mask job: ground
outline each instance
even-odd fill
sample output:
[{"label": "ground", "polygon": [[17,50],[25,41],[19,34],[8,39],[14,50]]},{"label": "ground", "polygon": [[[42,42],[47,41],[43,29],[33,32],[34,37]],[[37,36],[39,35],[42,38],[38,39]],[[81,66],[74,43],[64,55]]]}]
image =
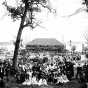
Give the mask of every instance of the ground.
[{"label": "ground", "polygon": [[42,86],[34,85],[26,86],[28,85],[23,85],[19,84],[21,85],[15,84],[14,85],[12,84],[7,88],[86,88],[85,84],[84,83],[80,83],[76,80],[73,80],[73,81],[66,83],[62,85],[47,85],[49,86],[43,85]]}]

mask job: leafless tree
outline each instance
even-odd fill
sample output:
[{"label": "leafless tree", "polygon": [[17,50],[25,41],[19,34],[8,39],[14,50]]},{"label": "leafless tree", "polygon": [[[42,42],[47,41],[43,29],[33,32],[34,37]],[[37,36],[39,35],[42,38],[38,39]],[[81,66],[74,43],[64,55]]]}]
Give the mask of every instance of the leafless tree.
[{"label": "leafless tree", "polygon": [[7,4],[9,3],[5,0],[3,3],[3,4],[7,9],[8,13],[9,11],[9,16],[11,16],[11,18],[15,21],[20,19],[20,24],[18,32],[16,39],[14,52],[13,59],[13,66],[16,67],[17,67],[17,59],[19,48],[20,43],[21,39],[22,32],[25,27],[31,27],[29,28],[33,29],[37,26],[39,26],[39,21],[36,21],[36,17],[34,16],[36,16],[36,12],[41,12],[41,7],[42,7],[50,11],[51,13],[52,11],[52,9],[49,4],[49,0],[17,0],[17,7],[14,7]]}]

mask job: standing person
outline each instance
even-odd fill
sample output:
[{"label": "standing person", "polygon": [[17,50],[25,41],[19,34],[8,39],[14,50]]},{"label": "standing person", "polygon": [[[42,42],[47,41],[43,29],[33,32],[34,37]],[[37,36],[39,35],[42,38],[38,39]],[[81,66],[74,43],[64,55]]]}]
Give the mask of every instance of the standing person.
[{"label": "standing person", "polygon": [[3,79],[4,73],[4,68],[3,63],[1,63],[0,68],[0,78]]},{"label": "standing person", "polygon": [[5,88],[5,81],[4,83],[3,79],[0,79],[0,88]]},{"label": "standing person", "polygon": [[81,80],[82,76],[83,78],[82,72],[82,68],[80,63],[79,62],[77,69],[77,71],[76,78]]},{"label": "standing person", "polygon": [[71,62],[65,62],[66,68],[65,67],[66,73],[68,80],[71,80],[74,75],[74,70],[73,63]]},{"label": "standing person", "polygon": [[84,74],[85,78],[84,76],[86,82],[88,82],[88,64],[86,62],[85,65],[83,67],[83,71],[85,75]]}]

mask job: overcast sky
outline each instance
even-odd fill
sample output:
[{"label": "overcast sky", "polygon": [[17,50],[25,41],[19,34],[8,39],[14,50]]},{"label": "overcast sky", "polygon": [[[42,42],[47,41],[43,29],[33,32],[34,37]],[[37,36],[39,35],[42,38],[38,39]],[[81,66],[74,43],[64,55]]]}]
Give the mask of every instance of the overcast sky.
[{"label": "overcast sky", "polygon": [[[82,5],[81,4],[82,0],[50,0],[52,1],[51,4],[52,2],[52,7],[56,9],[57,13],[55,14],[50,14],[50,12],[47,16],[47,12],[46,14],[44,10],[41,15],[39,14],[40,19],[42,19],[42,27],[37,27],[36,29],[32,30],[29,29],[31,28],[25,28],[23,32],[22,37],[25,43],[31,41],[32,39],[39,38],[55,38],[60,41],[65,42],[72,40],[73,41],[79,41],[77,42],[82,41],[80,42],[84,41],[84,34],[86,30],[87,32],[88,26],[88,13],[87,13],[84,11],[80,12],[80,13],[75,15],[71,17],[63,17],[69,15],[73,13],[78,9],[84,6]],[[19,28],[19,22],[17,21],[18,22],[14,22],[10,19],[11,18],[7,16],[3,17],[4,13],[6,13],[5,7],[4,9],[1,5],[0,3],[0,42],[5,42],[13,40],[15,40],[17,33],[17,32]]]}]

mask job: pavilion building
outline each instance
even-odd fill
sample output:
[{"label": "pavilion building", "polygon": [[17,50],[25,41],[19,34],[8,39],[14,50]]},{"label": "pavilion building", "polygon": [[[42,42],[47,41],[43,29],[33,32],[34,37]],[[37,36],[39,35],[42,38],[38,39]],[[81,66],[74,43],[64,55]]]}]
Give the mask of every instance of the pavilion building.
[{"label": "pavilion building", "polygon": [[64,48],[64,44],[53,38],[38,38],[31,41],[32,42],[27,43],[26,47],[26,51],[27,50],[31,52],[50,52],[59,53],[63,52]]}]

